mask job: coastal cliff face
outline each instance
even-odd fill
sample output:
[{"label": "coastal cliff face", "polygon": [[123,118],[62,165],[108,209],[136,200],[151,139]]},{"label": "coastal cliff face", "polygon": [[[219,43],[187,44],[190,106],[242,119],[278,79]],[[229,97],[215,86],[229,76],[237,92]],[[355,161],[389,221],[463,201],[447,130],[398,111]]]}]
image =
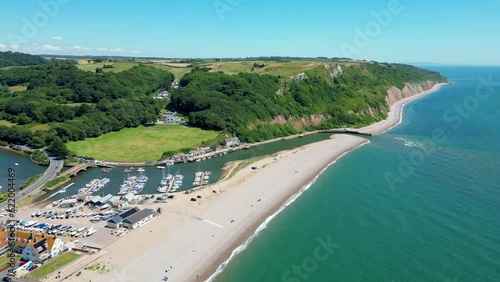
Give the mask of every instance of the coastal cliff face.
[{"label": "coastal cliff face", "polygon": [[418,83],[406,83],[402,90],[396,87],[397,86],[392,86],[387,90],[387,94],[385,100],[387,104],[387,108],[383,106],[377,108],[369,107],[364,110],[359,112],[349,111],[349,114],[364,115],[369,115],[376,118],[386,114],[394,103],[405,98],[413,96],[425,91],[432,89],[433,86],[439,82],[428,81]]},{"label": "coastal cliff face", "polygon": [[398,87],[392,86],[387,92],[386,101],[389,107],[398,101],[405,98],[410,97],[417,94],[430,89],[437,83],[430,81],[420,83],[406,83],[402,90],[397,88]]}]

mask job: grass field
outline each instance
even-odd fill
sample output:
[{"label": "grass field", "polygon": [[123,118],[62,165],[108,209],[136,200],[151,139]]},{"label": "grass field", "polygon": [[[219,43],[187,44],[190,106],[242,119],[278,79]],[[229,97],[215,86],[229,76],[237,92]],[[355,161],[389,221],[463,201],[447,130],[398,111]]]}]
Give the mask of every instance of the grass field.
[{"label": "grass field", "polygon": [[0,120],[0,126],[5,126],[10,127],[16,125],[15,123],[12,123],[6,120]]},{"label": "grass field", "polygon": [[70,252],[66,252],[47,263],[39,267],[28,274],[27,277],[37,281],[39,281],[45,277],[56,271],[60,269],[64,266],[79,258],[80,255]]},{"label": "grass field", "polygon": [[8,88],[13,92],[20,91],[25,91],[27,90],[27,86],[21,85],[15,85],[17,86],[12,86]]},{"label": "grass field", "polygon": [[207,142],[212,141],[219,136],[219,132],[203,130],[198,128],[185,128],[179,125],[157,125],[148,127],[129,128],[116,132],[109,133],[96,138],[89,138],[82,141],[72,142],[68,143],[68,148],[80,156],[94,157],[99,160],[138,162],[152,160],[157,160],[162,156],[163,152],[170,151],[177,151],[184,148],[195,147],[199,145],[204,141]]},{"label": "grass field", "polygon": [[[212,68],[211,72],[222,71],[227,74],[236,74],[243,72],[262,74],[267,74],[271,75],[288,77],[322,66],[322,62],[316,61],[296,60],[298,61],[247,61],[225,62],[218,62],[201,65],[203,66]],[[260,64],[264,64],[264,68],[259,68],[255,67],[253,71],[252,70],[254,63]]]},{"label": "grass field", "polygon": [[25,125],[22,126],[28,129],[33,132],[40,131],[48,131],[50,128],[49,124],[40,124],[33,123]]},{"label": "grass field", "polygon": [[178,67],[161,64],[151,64],[152,66],[166,70],[172,73],[177,80],[180,80],[186,73],[190,73],[192,68],[188,67]]},{"label": "grass field", "polygon": [[[109,63],[102,63],[82,64],[78,64],[77,67],[82,70],[87,71],[95,72],[96,68],[103,68],[103,70],[103,72],[119,72],[124,71],[130,69],[135,66],[139,64],[137,63],[125,62],[111,62]],[[104,68],[102,67],[105,65],[112,65],[115,67],[111,68]]]}]

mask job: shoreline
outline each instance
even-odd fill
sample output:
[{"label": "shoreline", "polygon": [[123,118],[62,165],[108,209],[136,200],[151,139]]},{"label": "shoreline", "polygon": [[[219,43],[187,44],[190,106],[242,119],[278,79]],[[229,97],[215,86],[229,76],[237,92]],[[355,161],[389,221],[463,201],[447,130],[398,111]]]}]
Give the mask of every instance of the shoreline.
[{"label": "shoreline", "polygon": [[[278,214],[310,188],[321,174],[343,156],[369,142],[366,138],[344,134],[337,134],[327,140],[284,151],[257,161],[251,165],[258,166],[257,171],[246,167],[227,180],[212,185],[195,193],[203,196],[198,202],[190,202],[191,194],[178,194],[174,200],[165,205],[159,219],[155,220],[123,237],[107,247],[107,252],[98,261],[112,264],[113,268],[110,274],[102,274],[82,269],[79,277],[70,277],[68,281],[80,281],[84,279],[95,281],[107,281],[114,278],[113,274],[125,275],[133,281],[141,279],[156,281],[167,275],[171,281],[203,281],[217,276],[224,266],[229,261],[253,239]],[[435,85],[430,89],[400,100],[391,105],[387,119],[355,130],[380,134],[395,127],[401,122],[404,105],[440,89],[446,82]],[[148,242],[141,241],[148,236]],[[168,266],[175,266],[167,272]],[[133,242],[141,242],[140,246]]]},{"label": "shoreline", "polygon": [[[262,223],[256,223],[254,228],[249,228],[248,232],[240,235],[236,242],[244,242],[231,247],[225,252],[230,254],[229,256],[225,255],[218,258],[217,261],[222,261],[222,263],[215,262],[211,265],[218,265],[217,269],[212,274],[208,271],[201,276],[202,279],[209,282],[216,278],[219,274],[223,272],[228,263],[237,255],[246,249],[249,244],[265,229],[270,222],[290,205],[294,203],[300,196],[312,187],[312,186],[325,171],[343,157],[349,153],[361,147],[370,143],[368,140],[346,151],[340,155],[335,157],[330,163],[313,178],[302,185],[299,191],[297,191],[293,194],[289,195],[288,199],[276,210],[268,215]],[[252,233],[250,230],[256,230]],[[222,258],[226,257],[226,259]]]},{"label": "shoreline", "polygon": [[408,97],[402,99],[397,101],[391,105],[386,119],[359,129],[358,130],[362,132],[370,133],[374,135],[382,134],[392,129],[402,123],[404,107],[408,104],[412,102],[428,95],[436,92],[440,90],[442,86],[449,84],[450,83],[437,83],[432,88]]},{"label": "shoreline", "polygon": [[[288,201],[277,208],[275,212],[267,215],[261,224],[256,225],[253,233],[245,233],[240,236],[240,244],[235,246],[231,246],[232,251],[226,253],[230,254],[228,257],[226,254],[227,259],[221,262],[220,259],[213,263],[211,269],[214,269],[213,265],[217,265],[217,269],[210,274],[208,270],[202,275],[203,281],[211,282],[221,273],[233,257],[243,251],[252,240],[266,227],[269,222],[289,205],[295,201],[316,182],[317,179],[331,166],[344,156],[353,151],[369,143],[368,139],[367,142],[361,144],[344,152],[339,156],[337,156],[320,172],[307,184],[301,186],[300,190],[294,194],[290,195]],[[390,106],[390,110],[386,119],[359,129],[352,129],[365,133],[369,133],[375,135],[382,134],[400,125],[403,119],[404,107],[408,104],[430,94],[437,92],[443,86],[450,83],[440,83],[434,85],[432,88],[400,100]],[[317,132],[312,132],[308,134],[313,134]]]}]

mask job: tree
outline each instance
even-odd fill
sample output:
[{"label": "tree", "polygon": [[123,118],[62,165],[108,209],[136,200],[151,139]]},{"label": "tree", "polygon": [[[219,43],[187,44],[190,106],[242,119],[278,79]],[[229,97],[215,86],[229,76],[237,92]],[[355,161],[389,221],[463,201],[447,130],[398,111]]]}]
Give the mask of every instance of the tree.
[{"label": "tree", "polygon": [[70,152],[67,148],[66,144],[59,138],[55,138],[49,145],[45,150],[51,153],[58,157],[64,158],[68,156],[70,153]]}]

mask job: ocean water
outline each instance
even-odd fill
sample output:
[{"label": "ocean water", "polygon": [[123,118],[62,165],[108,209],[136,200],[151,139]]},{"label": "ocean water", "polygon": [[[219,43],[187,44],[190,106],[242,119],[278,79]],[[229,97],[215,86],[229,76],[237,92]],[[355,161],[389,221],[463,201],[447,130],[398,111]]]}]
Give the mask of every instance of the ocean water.
[{"label": "ocean water", "polygon": [[387,133],[370,138],[370,144],[348,154],[328,169],[299,198],[280,213],[238,254],[233,257],[221,273],[212,280],[219,282],[272,281],[296,282],[304,281],[422,281],[451,282],[474,281],[500,281],[500,67],[432,67],[456,82],[444,87],[438,92],[406,105],[401,124]]}]

